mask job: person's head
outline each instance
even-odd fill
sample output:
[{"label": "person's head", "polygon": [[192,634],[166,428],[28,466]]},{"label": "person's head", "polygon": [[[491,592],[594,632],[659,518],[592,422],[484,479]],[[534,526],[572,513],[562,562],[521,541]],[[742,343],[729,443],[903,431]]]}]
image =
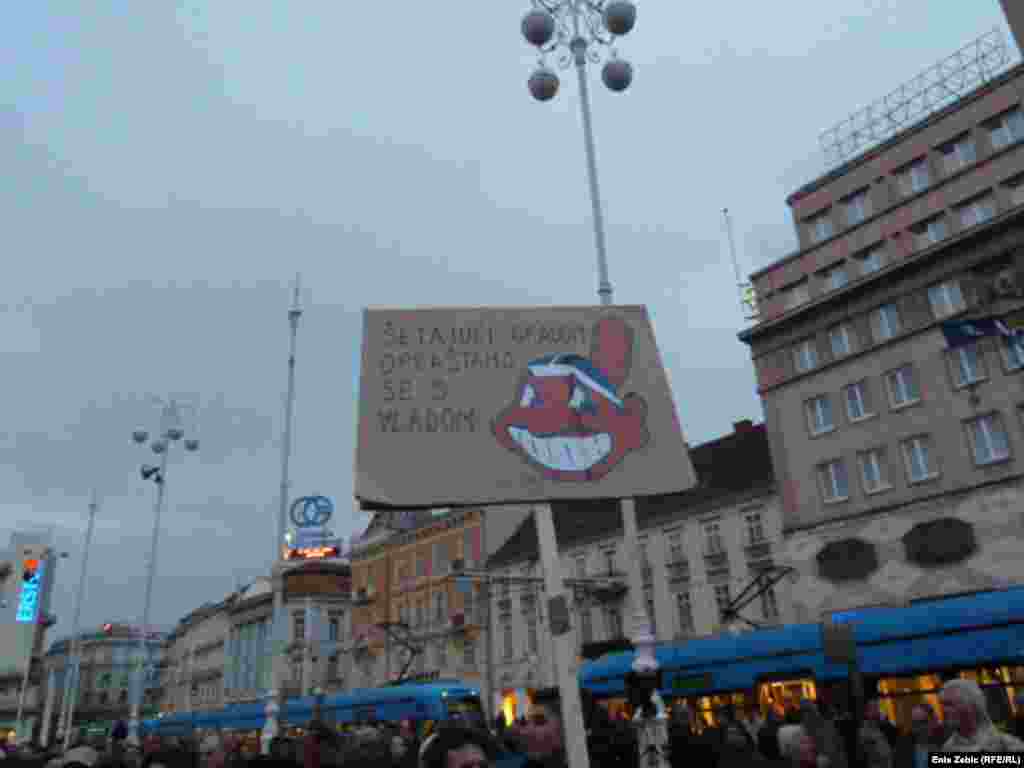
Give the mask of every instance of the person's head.
[{"label": "person's head", "polygon": [[799,725],[785,725],[779,728],[777,735],[779,753],[782,759],[794,766],[811,763],[805,761],[806,746],[804,741],[809,741],[813,749],[813,744],[803,727]]},{"label": "person's head", "polygon": [[456,726],[445,726],[437,731],[421,753],[420,768],[489,768],[494,764],[495,750],[487,735],[478,729]]},{"label": "person's head", "polygon": [[730,721],[723,724],[723,743],[729,748],[738,750],[750,747],[750,737],[743,725],[738,721]]},{"label": "person's head", "polygon": [[560,694],[557,689],[545,689],[537,693],[527,715],[526,724],[521,730],[521,735],[528,756],[533,759],[541,759],[562,751],[564,746],[562,727]]},{"label": "person's head", "polygon": [[891,764],[892,752],[886,736],[876,725],[869,723],[863,727],[858,735],[858,745],[863,756],[866,766],[885,766]]},{"label": "person's head", "polygon": [[983,692],[976,682],[960,679],[948,681],[943,687],[939,697],[945,714],[945,720],[950,730],[966,738],[970,738],[979,728],[988,725],[990,721]]},{"label": "person's head", "polygon": [[922,704],[913,707],[911,713],[911,733],[916,743],[924,743],[929,741],[934,727],[936,718],[934,712],[930,706]]},{"label": "person's head", "polygon": [[877,700],[872,700],[866,704],[864,717],[865,721],[874,722],[879,722],[882,718],[882,714],[880,704]]}]

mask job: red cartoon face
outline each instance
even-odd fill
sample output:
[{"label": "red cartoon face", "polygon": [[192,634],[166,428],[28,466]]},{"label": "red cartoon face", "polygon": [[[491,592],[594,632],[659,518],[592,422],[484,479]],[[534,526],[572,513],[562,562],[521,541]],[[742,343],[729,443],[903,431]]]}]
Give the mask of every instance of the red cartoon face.
[{"label": "red cartoon face", "polygon": [[628,376],[632,347],[632,330],[620,320],[604,319],[593,330],[592,354],[589,359],[570,354],[549,356],[530,363],[518,389],[518,400],[499,414],[492,424],[493,433],[501,444],[555,481],[596,481],[603,477],[622,461],[628,453],[645,445],[649,437],[646,427],[646,402],[634,393],[621,398],[616,393]]}]

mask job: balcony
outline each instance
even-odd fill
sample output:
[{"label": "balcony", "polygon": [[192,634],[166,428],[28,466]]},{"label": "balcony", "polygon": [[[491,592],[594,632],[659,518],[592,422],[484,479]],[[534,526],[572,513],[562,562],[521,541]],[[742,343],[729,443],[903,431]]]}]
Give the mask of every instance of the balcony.
[{"label": "balcony", "polygon": [[728,574],[729,570],[728,554],[724,551],[716,551],[705,554],[705,563],[708,576],[718,576]]},{"label": "balcony", "polygon": [[666,564],[669,581],[675,583],[690,581],[690,571],[689,562],[683,558]]},{"label": "balcony", "polygon": [[580,650],[580,656],[587,660],[594,660],[600,658],[604,655],[626,651],[632,651],[634,648],[631,642],[622,636],[608,641],[583,643]]},{"label": "balcony", "polygon": [[622,598],[628,591],[628,586],[623,582],[617,582],[609,584],[596,586],[593,591],[594,596],[598,602],[602,603],[613,602]]},{"label": "balcony", "polygon": [[761,560],[771,555],[772,549],[770,541],[763,537],[756,540],[748,540],[744,548],[748,560]]}]

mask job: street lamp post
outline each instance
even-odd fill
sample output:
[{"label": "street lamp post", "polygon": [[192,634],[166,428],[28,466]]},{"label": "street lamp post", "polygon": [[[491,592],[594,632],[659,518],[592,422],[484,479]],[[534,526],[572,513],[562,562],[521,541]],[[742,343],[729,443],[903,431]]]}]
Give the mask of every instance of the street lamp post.
[{"label": "street lamp post", "polygon": [[64,692],[61,700],[62,704],[58,728],[58,738],[63,740],[63,750],[67,751],[71,737],[73,722],[72,698],[77,692],[77,679],[80,666],[80,642],[79,633],[81,612],[84,598],[88,561],[98,504],[95,492],[88,507],[89,518],[85,536],[79,581],[76,589],[75,604],[72,627],[69,663],[65,665],[64,682]]},{"label": "street lamp post", "polygon": [[[150,442],[150,449],[161,458],[158,466],[143,464],[140,471],[143,479],[154,482],[157,489],[154,511],[154,520],[151,538],[143,614],[139,629],[139,658],[136,664],[134,694],[130,718],[128,742],[135,746],[140,745],[140,713],[144,692],[145,674],[148,663],[148,637],[152,592],[156,568],[156,561],[161,517],[164,504],[168,456],[173,445],[182,440],[185,451],[194,453],[199,447],[199,440],[190,437],[186,439],[184,431],[181,427],[178,404],[173,401],[165,405],[162,416],[161,433]],[[149,441],[149,433],[141,429],[133,432],[132,437],[136,444],[142,445]]]},{"label": "street lamp post", "polygon": [[278,716],[284,704],[284,682],[287,660],[284,654],[288,626],[284,606],[284,563],[283,554],[289,496],[290,478],[289,474],[292,445],[292,431],[295,395],[296,348],[298,327],[302,312],[300,301],[300,282],[296,278],[293,303],[288,312],[290,335],[285,412],[281,451],[281,476],[272,564],[272,598],[270,675],[271,679],[265,706],[266,719],[261,738],[261,749],[264,754],[269,754],[270,742],[279,732]]},{"label": "street lamp post", "polygon": [[[551,100],[559,90],[559,77],[546,65],[546,56],[562,49],[558,64],[564,69],[574,63],[577,71],[583,132],[598,270],[598,292],[602,306],[612,306],[613,289],[610,282],[602,206],[599,188],[589,89],[586,71],[587,60],[595,64],[601,61],[601,48],[608,49],[609,55],[602,68],[602,81],[612,92],[624,92],[632,82],[633,68],[629,62],[619,57],[615,45],[616,38],[626,35],[634,28],[637,8],[631,0],[532,0],[533,7],[522,19],[522,34],[540,53],[539,66],[529,78],[528,86],[532,96],[542,102]],[[654,654],[654,639],[644,597],[635,505],[634,499],[622,499],[623,534],[632,606],[633,639],[638,651],[634,666],[635,674],[649,678],[656,675],[658,667]],[[553,531],[550,505],[539,505],[534,512],[537,525]],[[550,556],[542,553],[542,559],[553,566],[557,564],[557,552]],[[541,549],[556,547],[554,540],[548,541],[541,535]]]}]

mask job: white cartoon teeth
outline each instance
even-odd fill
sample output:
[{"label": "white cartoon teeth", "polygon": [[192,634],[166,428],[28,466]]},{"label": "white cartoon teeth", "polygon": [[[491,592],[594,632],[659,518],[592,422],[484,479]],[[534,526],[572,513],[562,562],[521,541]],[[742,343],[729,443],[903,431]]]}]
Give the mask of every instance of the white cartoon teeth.
[{"label": "white cartoon teeth", "polygon": [[512,438],[533,460],[550,469],[562,471],[586,471],[603,460],[612,452],[612,438],[608,433],[602,433],[585,437],[569,437],[565,436],[537,437],[524,428],[511,426],[507,429]]}]

